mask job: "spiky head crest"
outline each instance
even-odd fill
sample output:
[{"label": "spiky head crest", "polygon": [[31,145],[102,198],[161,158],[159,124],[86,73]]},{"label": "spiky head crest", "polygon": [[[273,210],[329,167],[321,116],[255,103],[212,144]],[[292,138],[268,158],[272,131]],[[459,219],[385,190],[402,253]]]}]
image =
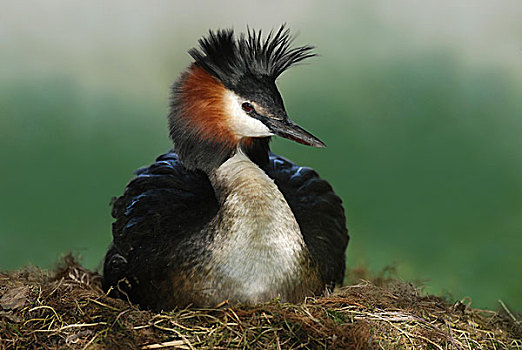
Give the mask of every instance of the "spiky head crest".
[{"label": "spiky head crest", "polygon": [[227,91],[233,91],[238,96],[256,102],[264,108],[266,112],[275,115],[286,116],[282,99],[274,82],[285,70],[309,57],[315,56],[312,46],[291,47],[294,38],[283,24],[277,31],[270,31],[264,38],[262,32],[249,29],[237,37],[232,29],[209,31],[209,36],[199,39],[199,47],[188,51],[195,61],[172,86],[169,120],[170,135],[174,143],[174,150],[188,169],[201,169],[207,172],[217,167],[232,155],[238,147],[253,149],[257,143],[267,153],[268,147],[268,137],[249,140],[233,135],[225,122],[227,118],[227,109],[224,101]]},{"label": "spiky head crest", "polygon": [[227,87],[233,89],[244,75],[252,75],[258,79],[275,81],[279,75],[292,66],[306,59],[314,56],[313,47],[308,45],[292,48],[291,45],[295,37],[290,32],[284,23],[277,31],[271,31],[263,39],[262,30],[247,29],[247,33],[241,33],[238,38],[234,34],[233,29],[210,31],[208,36],[199,40],[200,47],[191,49],[188,53],[195,59],[195,64],[201,67],[218,79]]}]

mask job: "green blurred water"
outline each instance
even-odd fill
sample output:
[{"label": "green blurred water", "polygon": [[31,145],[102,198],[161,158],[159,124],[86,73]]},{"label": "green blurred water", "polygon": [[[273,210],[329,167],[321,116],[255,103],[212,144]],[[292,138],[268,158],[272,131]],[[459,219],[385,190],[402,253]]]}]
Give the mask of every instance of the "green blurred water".
[{"label": "green blurred water", "polygon": [[[522,133],[521,86],[502,70],[491,68],[468,68],[449,54],[419,54],[378,61],[359,62],[348,67],[317,61],[318,68],[310,74],[293,73],[293,79],[280,79],[289,115],[328,144],[327,150],[310,149],[284,140],[275,140],[272,147],[275,151],[301,164],[311,166],[331,182],[344,201],[351,235],[348,257],[349,266],[364,265],[376,270],[395,263],[402,279],[424,280],[427,290],[435,293],[450,292],[458,299],[469,295],[475,306],[496,307],[497,298],[522,311]],[[169,149],[165,119],[167,102],[159,104],[146,98],[126,98],[110,89],[87,90],[70,77],[53,75],[43,78],[0,82],[0,269],[12,269],[30,263],[50,268],[58,256],[68,251],[80,253],[87,267],[98,268],[111,236],[110,198],[120,194],[135,169],[151,162],[159,154]]]}]

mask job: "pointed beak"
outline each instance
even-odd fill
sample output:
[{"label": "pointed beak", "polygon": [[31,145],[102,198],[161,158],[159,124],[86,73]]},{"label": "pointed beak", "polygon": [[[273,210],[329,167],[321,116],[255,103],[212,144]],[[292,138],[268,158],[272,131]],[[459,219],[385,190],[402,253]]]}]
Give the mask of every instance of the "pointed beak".
[{"label": "pointed beak", "polygon": [[299,126],[289,119],[287,118],[266,118],[264,121],[270,130],[275,134],[302,144],[314,147],[323,148],[327,146],[316,137]]}]

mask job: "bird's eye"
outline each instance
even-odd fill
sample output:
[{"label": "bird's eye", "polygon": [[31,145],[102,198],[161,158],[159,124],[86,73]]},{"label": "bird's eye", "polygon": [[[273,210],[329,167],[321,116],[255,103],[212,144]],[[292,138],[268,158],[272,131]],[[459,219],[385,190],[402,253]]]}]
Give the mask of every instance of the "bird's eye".
[{"label": "bird's eye", "polygon": [[242,103],[242,108],[245,112],[249,113],[253,111],[254,109],[253,105],[247,102],[243,102],[245,103]]}]

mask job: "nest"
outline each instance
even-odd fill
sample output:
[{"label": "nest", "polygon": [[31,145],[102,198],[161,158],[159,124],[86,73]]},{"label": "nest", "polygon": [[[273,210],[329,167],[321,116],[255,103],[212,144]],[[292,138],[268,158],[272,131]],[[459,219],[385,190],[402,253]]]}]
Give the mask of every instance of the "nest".
[{"label": "nest", "polygon": [[522,349],[522,326],[519,316],[503,305],[499,312],[471,308],[461,302],[451,303],[439,297],[422,294],[416,286],[382,275],[369,280],[362,271],[352,271],[352,279],[359,279],[358,283],[341,288],[330,295],[318,298],[310,298],[301,304],[289,304],[274,300],[266,304],[207,309],[195,308],[178,309],[157,314],[141,309],[130,302],[109,297],[100,288],[100,275],[83,267],[70,255],[65,257],[56,270],[50,272],[32,267],[17,271],[0,273],[0,348],[47,349],[224,349],[237,348],[260,349],[335,349]]}]

